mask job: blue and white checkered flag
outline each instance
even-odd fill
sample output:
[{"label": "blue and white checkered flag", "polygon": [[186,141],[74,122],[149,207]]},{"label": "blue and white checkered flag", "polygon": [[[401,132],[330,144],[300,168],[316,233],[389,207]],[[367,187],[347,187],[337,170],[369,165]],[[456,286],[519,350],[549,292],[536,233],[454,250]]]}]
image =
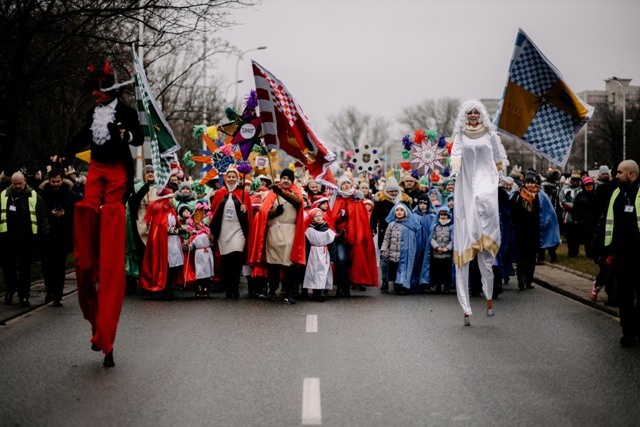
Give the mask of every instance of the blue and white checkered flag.
[{"label": "blue and white checkered flag", "polygon": [[520,29],[518,33],[509,69],[508,78],[501,103],[494,121],[500,132],[511,136],[526,145],[534,151],[563,168],[569,157],[573,141],[581,128],[592,116],[594,108],[584,102],[572,92],[563,80],[562,76],[552,63],[547,59],[525,33]]}]

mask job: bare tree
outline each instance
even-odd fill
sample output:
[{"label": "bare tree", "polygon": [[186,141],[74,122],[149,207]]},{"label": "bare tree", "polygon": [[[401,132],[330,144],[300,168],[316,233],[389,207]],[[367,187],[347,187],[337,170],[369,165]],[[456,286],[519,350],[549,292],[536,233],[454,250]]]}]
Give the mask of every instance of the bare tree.
[{"label": "bare tree", "polygon": [[458,99],[448,98],[441,98],[435,100],[431,99],[414,106],[403,109],[402,115],[398,118],[398,122],[406,127],[408,131],[418,129],[428,129],[432,128],[445,135],[452,135],[454,123],[459,108],[460,102]]},{"label": "bare tree", "polygon": [[373,116],[370,114],[361,112],[355,107],[351,106],[344,109],[336,115],[329,116],[329,121],[334,125],[329,131],[329,135],[334,146],[346,150],[352,150],[360,146],[365,143],[369,143],[372,146],[383,147],[389,140],[389,129],[390,125],[389,121],[382,117]]},{"label": "bare tree", "polygon": [[[593,162],[598,164],[615,165],[619,163],[623,158],[623,144],[622,113],[605,105],[597,109],[594,118],[589,124],[589,151]],[[626,126],[626,155],[627,159],[633,159],[640,162],[640,147],[638,143],[640,140],[640,109],[636,103],[629,103],[627,106],[626,117],[627,121]]]},{"label": "bare tree", "polygon": [[[135,42],[142,44],[145,50],[145,66],[151,67],[179,51],[193,50],[194,44],[201,42],[201,35],[233,24],[229,15],[232,8],[254,4],[256,0],[211,0],[207,1],[177,0],[79,0],[72,2],[54,1],[8,0],[0,3],[0,160],[2,168],[20,165],[25,159],[42,161],[52,152],[67,141],[70,133],[80,119],[75,119],[82,103],[80,82],[84,80],[87,61],[111,59],[124,75],[131,66],[130,45]],[[198,60],[203,61],[220,50],[205,49]],[[34,141],[46,141],[51,150],[40,150]],[[144,40],[138,40],[140,24],[144,29]],[[185,77],[177,74],[177,80]]]}]

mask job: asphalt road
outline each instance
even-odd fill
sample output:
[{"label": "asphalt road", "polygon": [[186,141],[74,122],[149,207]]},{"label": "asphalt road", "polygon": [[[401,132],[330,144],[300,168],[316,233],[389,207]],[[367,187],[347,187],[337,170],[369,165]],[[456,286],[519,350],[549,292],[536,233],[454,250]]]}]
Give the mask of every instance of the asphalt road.
[{"label": "asphalt road", "polygon": [[90,326],[81,316],[75,294],[64,299],[64,308],[43,307],[0,327],[0,426],[176,426],[287,426],[320,424],[328,426],[434,426],[442,425],[555,426],[637,425],[640,415],[640,348],[619,348],[620,328],[615,318],[542,288],[522,292],[507,288],[495,306],[495,318],[484,317],[484,300],[473,298],[472,327],[464,327],[456,295],[397,296],[370,289],[349,300],[328,299],[326,303],[300,302],[294,306],[244,298],[237,302],[223,300],[220,293],[205,301],[185,297],[171,303],[127,296],[115,345],[115,369],[102,368],[102,355],[89,350]]}]

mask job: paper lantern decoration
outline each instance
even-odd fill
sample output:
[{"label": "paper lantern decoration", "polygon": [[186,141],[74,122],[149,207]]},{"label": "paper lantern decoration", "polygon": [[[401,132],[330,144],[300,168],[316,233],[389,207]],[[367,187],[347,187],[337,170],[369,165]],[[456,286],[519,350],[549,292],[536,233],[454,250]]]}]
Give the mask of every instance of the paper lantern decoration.
[{"label": "paper lantern decoration", "polygon": [[427,139],[421,144],[414,144],[411,148],[411,153],[412,159],[410,162],[414,167],[417,170],[427,175],[436,169],[436,167],[443,169],[444,167],[443,163],[446,157],[446,147],[439,147],[438,142],[431,139]]},{"label": "paper lantern decoration", "polygon": [[362,146],[355,149],[352,156],[348,160],[349,164],[353,165],[353,169],[357,172],[372,172],[376,170],[381,166],[382,162],[379,156],[380,152],[379,148],[369,146],[367,143]]}]

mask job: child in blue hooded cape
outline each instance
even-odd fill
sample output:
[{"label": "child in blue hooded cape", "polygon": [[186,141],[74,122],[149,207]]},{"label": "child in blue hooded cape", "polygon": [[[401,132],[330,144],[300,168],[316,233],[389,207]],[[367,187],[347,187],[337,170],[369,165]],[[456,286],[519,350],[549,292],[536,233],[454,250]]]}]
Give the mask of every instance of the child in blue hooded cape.
[{"label": "child in blue hooded cape", "polygon": [[440,191],[435,187],[431,189],[430,189],[427,194],[428,194],[430,202],[430,209],[434,211],[438,209],[443,205],[444,201],[444,200]]},{"label": "child in blue hooded cape", "polygon": [[389,258],[389,281],[393,281],[395,294],[409,293],[411,284],[411,277],[415,261],[415,256],[418,245],[422,244],[420,237],[420,225],[413,214],[405,204],[401,203],[397,203],[389,213],[386,219],[388,226],[385,233],[381,249],[381,256]]},{"label": "child in blue hooded cape", "polygon": [[422,272],[429,269],[430,258],[424,254],[428,251],[427,244],[432,229],[432,225],[435,217],[434,211],[430,209],[430,204],[429,197],[426,193],[418,197],[418,202],[413,209],[413,214],[420,224],[420,241],[423,243],[418,245],[416,254],[414,267],[411,279],[411,289],[417,292],[428,292],[430,289],[430,282],[426,279],[423,280],[422,277],[429,277]]},{"label": "child in blue hooded cape", "polygon": [[436,291],[436,293],[444,292],[449,293],[454,283],[453,252],[453,216],[450,210],[446,205],[436,211],[436,215],[433,221],[428,238],[426,242],[425,262],[429,258],[429,267],[422,270],[421,280],[427,280]]}]

